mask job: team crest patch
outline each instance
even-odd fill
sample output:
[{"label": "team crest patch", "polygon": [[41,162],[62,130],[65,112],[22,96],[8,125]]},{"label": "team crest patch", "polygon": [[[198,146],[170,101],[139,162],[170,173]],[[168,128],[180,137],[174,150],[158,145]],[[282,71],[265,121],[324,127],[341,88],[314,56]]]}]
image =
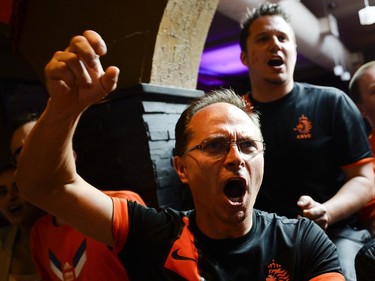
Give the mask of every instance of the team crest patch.
[{"label": "team crest patch", "polygon": [[297,126],[294,129],[297,133],[296,139],[308,139],[312,138],[311,132],[312,126],[312,124],[310,120],[304,115],[300,116],[298,122]]},{"label": "team crest patch", "polygon": [[290,280],[288,272],[282,268],[280,264],[275,263],[274,259],[273,261],[272,259],[272,263],[267,266],[268,271],[268,275],[267,276],[266,281],[288,281]]}]

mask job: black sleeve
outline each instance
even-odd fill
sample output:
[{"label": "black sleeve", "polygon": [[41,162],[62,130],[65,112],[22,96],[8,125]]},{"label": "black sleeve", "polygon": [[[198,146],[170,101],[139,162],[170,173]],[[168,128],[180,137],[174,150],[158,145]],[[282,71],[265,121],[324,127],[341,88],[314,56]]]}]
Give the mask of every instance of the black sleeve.
[{"label": "black sleeve", "polygon": [[342,274],[342,272],[337,253],[336,247],[321,228],[315,223],[304,218],[301,222],[301,227],[303,228],[301,240],[302,265],[307,271],[307,276],[306,280],[309,280],[316,276],[329,272],[338,272]]},{"label": "black sleeve", "polygon": [[359,251],[356,256],[355,261],[355,266],[357,278],[357,281],[364,281],[373,280],[375,276],[375,239],[372,239],[372,240],[365,244]]}]

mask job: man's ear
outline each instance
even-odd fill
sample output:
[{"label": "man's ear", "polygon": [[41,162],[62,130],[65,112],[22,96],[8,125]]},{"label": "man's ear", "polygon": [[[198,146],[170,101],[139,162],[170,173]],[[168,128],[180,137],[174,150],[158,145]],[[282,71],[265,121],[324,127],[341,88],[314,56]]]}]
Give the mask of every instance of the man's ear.
[{"label": "man's ear", "polygon": [[174,168],[182,183],[187,184],[188,184],[188,179],[187,170],[184,162],[185,162],[183,158],[179,156],[174,156],[173,160],[173,164]]},{"label": "man's ear", "polygon": [[240,58],[241,61],[244,66],[248,67],[248,65],[247,54],[243,51],[241,51]]}]

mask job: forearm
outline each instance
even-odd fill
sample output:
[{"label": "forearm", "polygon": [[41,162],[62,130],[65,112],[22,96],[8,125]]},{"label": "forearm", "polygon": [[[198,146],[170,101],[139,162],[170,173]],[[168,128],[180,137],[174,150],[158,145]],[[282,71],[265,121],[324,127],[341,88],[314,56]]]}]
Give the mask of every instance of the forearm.
[{"label": "forearm", "polygon": [[113,204],[111,198],[92,186],[81,178],[76,172],[75,162],[72,144],[73,135],[81,114],[86,108],[99,101],[116,88],[119,70],[116,66],[110,66],[104,71],[99,58],[106,54],[106,44],[96,32],[88,30],[81,35],[72,38],[67,48],[63,51],[57,51],[45,68],[46,86],[50,98],[45,110],[26,141],[19,159],[16,180],[22,193],[33,203],[66,222],[83,233],[109,245],[113,244],[112,228]]},{"label": "forearm", "polygon": [[53,102],[50,99],[45,110],[27,139],[21,153],[17,168],[17,183],[21,191],[26,197],[31,199],[30,197],[39,199],[45,196],[47,197],[50,192],[57,192],[53,189],[61,188],[66,184],[74,182],[76,176],[75,167],[75,162],[72,145],[72,140],[75,128],[79,119],[80,113],[69,112],[56,109]]},{"label": "forearm", "polygon": [[369,202],[373,195],[373,183],[368,177],[362,176],[357,176],[348,180],[334,196],[329,200],[323,204],[326,207],[328,215],[328,221],[329,225],[333,224],[346,218],[355,213]]}]

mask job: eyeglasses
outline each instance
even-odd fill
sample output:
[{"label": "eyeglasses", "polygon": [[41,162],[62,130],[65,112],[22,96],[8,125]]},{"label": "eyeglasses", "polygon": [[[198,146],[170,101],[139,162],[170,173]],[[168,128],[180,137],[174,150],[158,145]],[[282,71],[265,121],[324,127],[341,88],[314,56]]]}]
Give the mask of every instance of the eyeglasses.
[{"label": "eyeglasses", "polygon": [[226,138],[214,138],[212,139],[204,140],[202,143],[191,148],[182,153],[181,157],[194,150],[198,149],[205,155],[209,157],[218,159],[223,157],[227,155],[232,145],[236,145],[246,160],[250,160],[265,150],[265,145],[263,141],[248,139],[244,139],[237,141],[231,141]]},{"label": "eyeglasses", "polygon": [[15,168],[17,165],[18,159],[22,149],[22,145],[21,147],[18,147],[10,157],[10,162]]}]

